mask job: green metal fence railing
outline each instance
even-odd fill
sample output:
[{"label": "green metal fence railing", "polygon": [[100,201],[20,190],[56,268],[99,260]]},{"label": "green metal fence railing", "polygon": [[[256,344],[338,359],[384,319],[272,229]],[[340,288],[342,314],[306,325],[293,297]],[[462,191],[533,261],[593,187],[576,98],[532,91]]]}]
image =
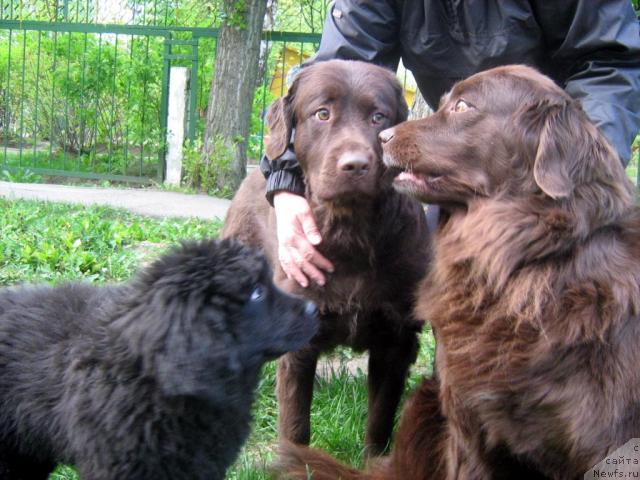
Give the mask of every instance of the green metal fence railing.
[{"label": "green metal fence railing", "polygon": [[[181,26],[181,22],[203,25],[202,17],[216,12],[206,12],[206,2],[189,2],[180,0],[0,0],[0,171],[18,172],[27,170],[47,175],[141,182],[163,179],[170,66],[185,66],[191,69],[187,139],[194,140],[201,137],[215,60],[217,32],[215,28]],[[251,158],[259,158],[263,148],[263,113],[271,99],[284,92],[284,82],[277,81],[291,66],[291,50],[299,53],[298,64],[317,48],[320,36],[313,33],[264,32],[261,61],[262,80],[256,90],[248,152]],[[325,0],[313,0],[324,6]]]},{"label": "green metal fence railing", "polygon": [[162,82],[162,43],[170,33],[144,27],[1,20],[0,25],[0,138],[2,167],[11,170],[25,168],[48,174],[135,181],[142,181],[160,176],[158,159],[163,143],[159,113],[166,102],[166,86]]},{"label": "green metal fence railing", "polygon": [[[146,183],[163,178],[170,66],[183,66],[191,69],[186,138],[193,141],[201,137],[215,60],[217,28],[182,26],[188,22],[203,25],[203,18],[213,17],[209,25],[215,24],[215,12],[206,11],[206,3],[186,0],[4,0],[0,0],[0,171],[19,172],[31,171],[48,175]],[[316,50],[320,39],[319,33],[263,32],[260,82],[256,89],[248,145],[249,160],[258,160],[263,153],[264,113],[274,97],[284,94],[289,74]],[[636,145],[628,173],[640,184],[640,151]],[[311,25],[323,16],[326,0],[309,0],[320,5]],[[407,98],[411,101],[411,87],[405,71],[400,77],[409,91]],[[188,1],[191,9],[183,8]]]},{"label": "green metal fence railing", "polygon": [[[134,25],[6,20],[0,20],[0,168],[12,171],[28,169],[42,174],[140,182],[162,179],[170,67],[179,65],[191,68],[191,83],[188,113],[188,138],[194,140],[200,135],[214,66],[217,29],[148,25]],[[274,80],[288,65],[292,44],[301,61],[318,46],[319,35],[275,32],[265,32],[263,44],[264,54],[263,78],[257,96],[249,148],[250,155],[259,159],[262,149],[262,113],[271,99]]]}]

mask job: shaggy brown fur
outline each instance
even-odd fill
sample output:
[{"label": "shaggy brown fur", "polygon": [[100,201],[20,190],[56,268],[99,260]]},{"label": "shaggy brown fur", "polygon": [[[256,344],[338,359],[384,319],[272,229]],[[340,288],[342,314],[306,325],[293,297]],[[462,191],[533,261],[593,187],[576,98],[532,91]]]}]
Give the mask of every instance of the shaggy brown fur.
[{"label": "shaggy brown fur", "polygon": [[[295,126],[295,152],[304,173],[306,194],[323,237],[319,250],[334,263],[335,273],[329,275],[325,287],[312,286],[305,289],[286,279],[278,260],[274,212],[264,198],[265,182],[258,171],[245,180],[232,203],[223,233],[264,249],[274,268],[275,281],[285,289],[315,301],[321,313],[321,329],[308,349],[281,358],[278,370],[279,430],[281,439],[307,445],[310,437],[309,418],[315,369],[319,354],[341,344],[360,350],[369,350],[369,412],[365,442],[371,454],[381,452],[389,441],[394,417],[409,366],[415,360],[419,323],[412,318],[415,290],[425,271],[428,250],[426,223],[420,203],[393,190],[382,163],[382,150],[377,137],[381,131],[406,118],[407,110],[399,85],[393,74],[379,67],[360,62],[330,61],[304,68],[285,97],[271,105],[267,118],[272,134],[266,153],[271,159],[280,156],[288,143]],[[328,120],[321,120],[314,114],[321,108],[327,109]]]},{"label": "shaggy brown fur", "polygon": [[[417,314],[433,323],[438,336],[437,361],[440,383],[439,394],[426,382],[405,409],[394,450],[384,469],[370,474],[355,473],[327,459],[314,465],[314,478],[374,479],[577,479],[608,454],[640,433],[640,213],[634,202],[633,187],[625,175],[617,154],[575,101],[544,76],[526,66],[508,66],[478,74],[456,85],[433,116],[382,132],[386,164],[404,169],[394,184],[426,201],[450,205],[450,217],[436,236],[433,268],[423,285]],[[294,472],[290,462],[305,462],[307,451],[285,451],[284,466]],[[436,395],[441,408],[432,407]]]}]

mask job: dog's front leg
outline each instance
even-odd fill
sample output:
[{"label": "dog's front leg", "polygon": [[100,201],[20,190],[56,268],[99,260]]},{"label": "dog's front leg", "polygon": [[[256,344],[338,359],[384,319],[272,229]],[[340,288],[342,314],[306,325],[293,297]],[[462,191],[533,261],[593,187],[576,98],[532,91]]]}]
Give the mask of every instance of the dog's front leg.
[{"label": "dog's front leg", "polygon": [[417,333],[408,331],[397,343],[371,346],[369,353],[368,376],[368,414],[365,441],[366,455],[371,456],[382,454],[387,447],[391,438],[396,410],[403,392],[405,382],[410,366],[415,360],[417,352]]},{"label": "dog's front leg", "polygon": [[287,440],[294,443],[308,445],[310,441],[310,410],[311,406],[315,373],[318,357],[318,351],[310,347],[300,351],[286,354],[278,362],[276,391],[279,409],[278,432],[280,440]]}]

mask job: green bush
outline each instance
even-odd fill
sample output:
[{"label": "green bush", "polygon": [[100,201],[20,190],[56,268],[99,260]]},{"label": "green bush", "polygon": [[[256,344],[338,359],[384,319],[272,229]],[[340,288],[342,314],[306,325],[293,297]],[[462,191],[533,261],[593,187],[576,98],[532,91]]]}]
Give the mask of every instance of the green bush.
[{"label": "green bush", "polygon": [[216,138],[214,142],[212,160],[208,162],[202,156],[202,141],[188,142],[183,149],[183,181],[186,186],[211,195],[223,198],[231,198],[234,192],[229,185],[228,179],[233,174],[232,169],[232,165],[235,153],[227,146],[222,138]]}]

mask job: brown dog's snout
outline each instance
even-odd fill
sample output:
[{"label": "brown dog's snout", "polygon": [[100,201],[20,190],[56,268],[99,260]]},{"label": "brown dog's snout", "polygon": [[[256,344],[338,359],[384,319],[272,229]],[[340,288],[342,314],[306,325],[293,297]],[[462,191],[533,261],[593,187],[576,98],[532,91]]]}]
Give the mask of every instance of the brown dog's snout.
[{"label": "brown dog's snout", "polygon": [[389,128],[379,133],[379,139],[382,144],[386,144],[387,143],[394,137],[395,133],[395,129],[393,128]]},{"label": "brown dog's snout", "polygon": [[370,170],[371,162],[369,157],[362,153],[349,152],[342,154],[338,161],[338,167],[340,171],[350,175],[357,176],[366,174]]}]

